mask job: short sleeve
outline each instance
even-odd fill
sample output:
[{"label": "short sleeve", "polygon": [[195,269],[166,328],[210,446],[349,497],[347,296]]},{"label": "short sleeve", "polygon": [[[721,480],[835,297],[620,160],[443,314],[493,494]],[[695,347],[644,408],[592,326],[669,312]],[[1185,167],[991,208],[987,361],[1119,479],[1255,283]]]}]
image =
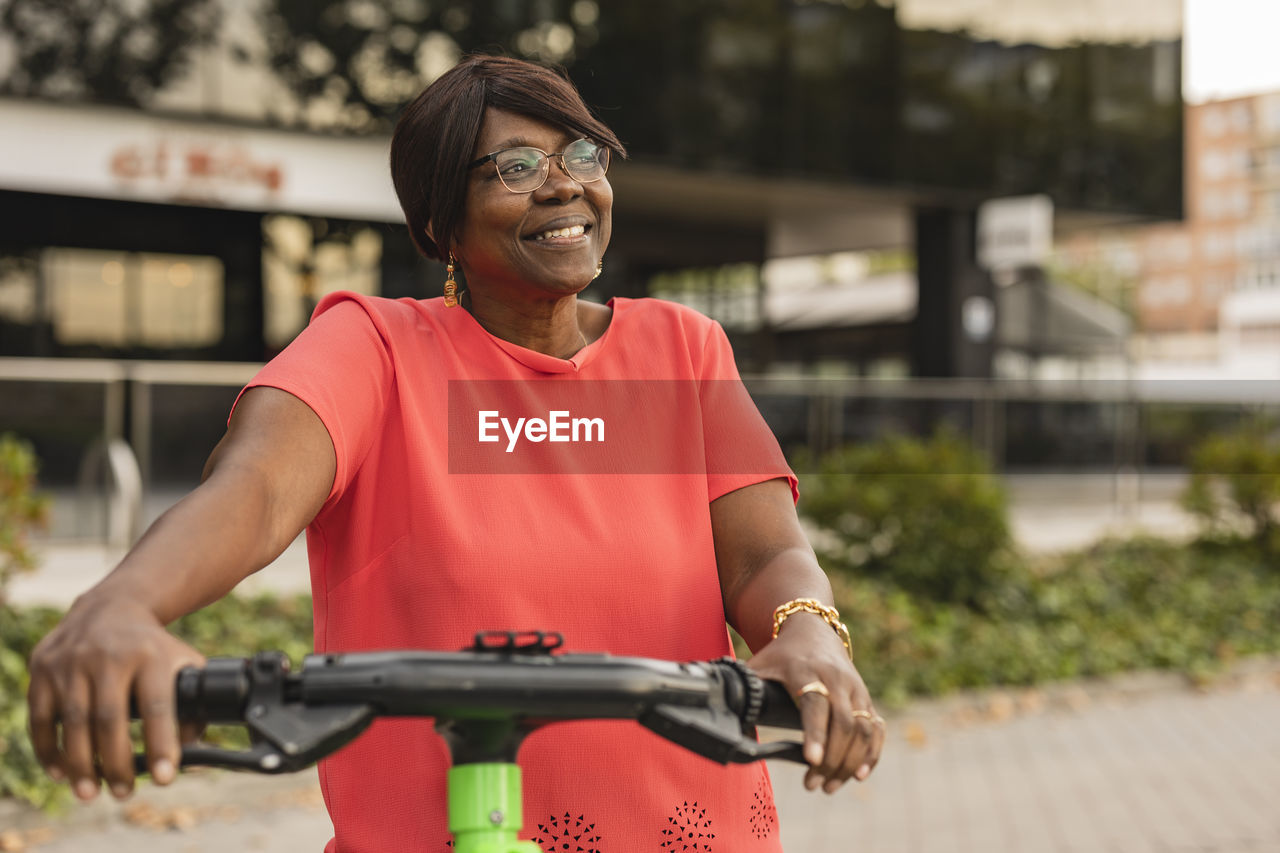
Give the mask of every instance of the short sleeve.
[{"label": "short sleeve", "polygon": [[699,382],[708,488],[708,500],[712,501],[736,489],[773,479],[787,478],[794,500],[798,500],[798,480],[788,465],[776,439],[741,381],[727,337],[718,323],[712,322],[703,348],[699,372]]},{"label": "short sleeve", "polygon": [[343,493],[379,435],[394,383],[394,365],[381,319],[355,295],[341,293],[328,295],[317,307],[310,324],[251,380],[244,390],[257,386],[275,387],[299,398],[319,416],[333,443],[337,459],[334,484],[326,501],[326,509]]}]

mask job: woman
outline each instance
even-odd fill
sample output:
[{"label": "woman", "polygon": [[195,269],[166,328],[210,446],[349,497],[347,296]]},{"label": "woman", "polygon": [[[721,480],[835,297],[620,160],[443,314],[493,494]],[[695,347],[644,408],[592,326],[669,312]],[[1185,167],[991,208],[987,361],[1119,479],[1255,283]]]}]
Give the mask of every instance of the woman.
[{"label": "woman", "polygon": [[[424,254],[450,264],[445,298],[397,301],[338,294],[321,302],[309,328],[243,391],[200,487],[157,521],[115,571],[80,599],[33,655],[30,703],[33,742],[48,771],[90,800],[103,778],[116,796],[127,796],[133,783],[125,718],[129,693],[137,697],[152,774],[162,785],[172,779],[179,748],[171,701],[174,672],[202,658],[164,630],[166,623],[227,593],[239,580],[268,563],[305,527],[311,561],[317,650],[462,647],[481,628],[541,628],[562,631],[569,649],[687,660],[727,654],[726,616],[756,652],[750,663],[762,676],[783,680],[801,704],[810,789],[833,791],[850,778],[865,779],[878,759],[884,732],[829,609],[831,590],[796,522],[794,479],[755,410],[670,400],[665,390],[737,378],[726,339],[714,322],[670,302],[614,299],[607,307],[576,299],[600,269],[611,234],[612,190],[605,175],[610,155],[625,155],[616,137],[589,113],[570,83],[540,65],[481,55],[460,62],[408,107],[392,140],[392,172],[413,240]],[[524,744],[526,833],[548,849],[569,833],[599,850],[686,849],[778,850],[769,780],[761,764],[720,769],[627,722],[580,722],[544,728]],[[330,850],[445,849],[444,747],[429,727],[417,721],[385,721],[321,766],[321,781],[337,833]],[[548,391],[581,402],[618,386],[627,389],[636,445],[602,458],[585,446],[557,448],[558,455],[503,456],[522,436],[490,444],[474,419]],[[652,463],[655,447],[683,460],[670,467]],[[457,295],[453,270],[463,271],[467,290]],[[773,639],[775,610],[786,619]]]}]

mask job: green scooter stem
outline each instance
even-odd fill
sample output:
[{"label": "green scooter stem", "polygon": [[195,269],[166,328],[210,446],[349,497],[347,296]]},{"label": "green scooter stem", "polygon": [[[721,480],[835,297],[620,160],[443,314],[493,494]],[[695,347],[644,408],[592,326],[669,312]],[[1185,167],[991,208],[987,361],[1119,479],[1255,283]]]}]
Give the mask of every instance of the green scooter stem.
[{"label": "green scooter stem", "polygon": [[523,824],[521,770],[515,763],[470,763],[452,767],[448,772],[448,827],[454,838],[454,853],[542,853],[541,848],[532,842],[519,841],[517,836]]}]

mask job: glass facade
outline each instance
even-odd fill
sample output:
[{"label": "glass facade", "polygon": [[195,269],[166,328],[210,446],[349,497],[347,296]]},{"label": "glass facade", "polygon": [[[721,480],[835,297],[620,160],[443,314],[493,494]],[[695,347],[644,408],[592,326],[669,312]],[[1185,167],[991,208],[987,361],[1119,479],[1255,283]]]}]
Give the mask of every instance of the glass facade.
[{"label": "glass facade", "polygon": [[1181,0],[1134,0],[1092,17],[1051,0],[992,3],[975,0],[733,0],[656,0],[608,4],[585,0],[485,0],[428,3],[424,0],[263,0],[242,4],[181,0],[160,4],[107,4],[90,27],[68,26],[67,17],[87,13],[30,0],[12,0],[0,21],[0,94],[138,105],[150,110],[342,133],[386,133],[398,108],[465,51],[500,48],[512,54],[561,63],[638,160],[698,170],[840,181],[987,197],[1048,191],[1060,207],[1174,217],[1181,213]]}]

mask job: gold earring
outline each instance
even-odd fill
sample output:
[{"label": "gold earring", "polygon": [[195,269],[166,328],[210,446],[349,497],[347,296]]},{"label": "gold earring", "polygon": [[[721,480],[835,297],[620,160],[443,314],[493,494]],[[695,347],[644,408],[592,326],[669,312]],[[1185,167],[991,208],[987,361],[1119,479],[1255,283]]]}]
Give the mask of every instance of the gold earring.
[{"label": "gold earring", "polygon": [[458,303],[456,296],[457,290],[456,282],[454,278],[455,264],[455,258],[450,254],[448,259],[447,268],[447,277],[444,287],[444,303],[446,307],[455,307]]},{"label": "gold earring", "polygon": [[598,263],[594,274],[592,279],[593,281],[601,275],[603,266],[603,260],[601,259]]}]

